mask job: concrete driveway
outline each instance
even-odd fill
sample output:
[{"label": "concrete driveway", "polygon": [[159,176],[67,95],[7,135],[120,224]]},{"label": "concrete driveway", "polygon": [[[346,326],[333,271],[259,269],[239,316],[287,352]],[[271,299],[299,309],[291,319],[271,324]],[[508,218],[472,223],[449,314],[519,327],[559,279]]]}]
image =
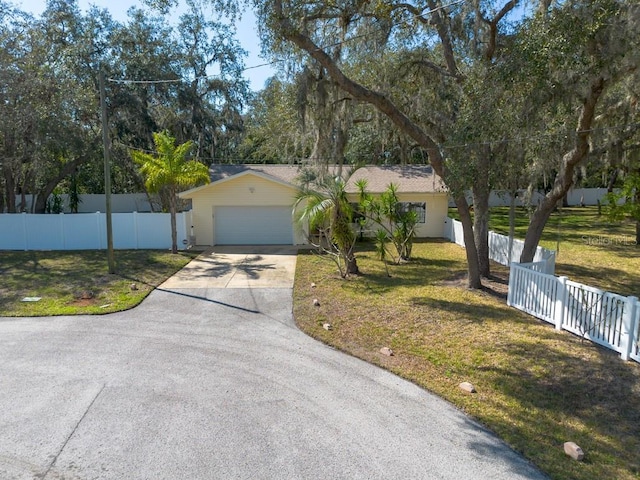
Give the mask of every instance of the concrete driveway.
[{"label": "concrete driveway", "polygon": [[195,288],[199,289],[220,288],[292,288],[295,271],[297,248],[292,246],[263,246],[259,247],[233,246],[221,246],[205,252],[200,255],[179,272],[164,283],[160,288],[165,289],[174,289]]},{"label": "concrete driveway", "polygon": [[[270,288],[259,287],[269,274],[292,269],[287,254],[264,251],[210,253],[188,267],[200,277],[198,283],[180,274],[152,293],[137,309],[105,316],[0,319],[0,479],[209,479],[541,479],[545,477],[491,434],[445,402],[395,375],[322,345],[300,332],[292,323],[291,287],[274,281]],[[245,288],[232,287],[234,280]]]}]

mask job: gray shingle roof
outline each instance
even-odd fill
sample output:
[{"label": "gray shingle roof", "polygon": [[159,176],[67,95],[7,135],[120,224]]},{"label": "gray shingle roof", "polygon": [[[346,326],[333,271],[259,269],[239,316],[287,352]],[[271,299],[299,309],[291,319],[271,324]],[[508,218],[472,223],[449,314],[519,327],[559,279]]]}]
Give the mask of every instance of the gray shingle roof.
[{"label": "gray shingle roof", "polygon": [[[385,191],[390,182],[396,184],[400,193],[447,192],[446,188],[440,177],[436,175],[431,166],[425,165],[410,165],[406,166],[395,165],[391,166],[366,166],[358,168],[350,177],[345,190],[350,193],[358,192],[354,182],[365,178],[368,185],[367,190],[372,193],[379,193]],[[301,165],[246,164],[241,165],[211,165],[210,170],[210,177],[212,182],[219,181],[247,171],[259,172],[278,180],[294,185],[301,172]],[[349,170],[349,166],[344,166],[345,171]]]},{"label": "gray shingle roof", "polygon": [[300,172],[299,166],[295,165],[252,164],[244,164],[240,165],[212,165],[209,170],[211,183],[222,180],[247,171],[259,172],[290,184],[295,184],[295,181]]},{"label": "gray shingle roof", "polygon": [[355,184],[358,180],[367,179],[367,191],[374,193],[384,192],[390,183],[394,183],[398,188],[399,193],[447,192],[446,188],[440,177],[436,175],[431,166],[425,165],[394,165],[392,166],[364,166],[356,170],[349,179],[346,188],[347,192],[357,192],[357,188]]}]

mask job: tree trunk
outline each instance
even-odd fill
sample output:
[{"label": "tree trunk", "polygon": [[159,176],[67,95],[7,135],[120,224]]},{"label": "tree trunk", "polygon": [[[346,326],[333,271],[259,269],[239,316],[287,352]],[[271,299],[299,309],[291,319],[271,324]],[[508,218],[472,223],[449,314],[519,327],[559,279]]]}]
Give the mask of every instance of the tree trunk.
[{"label": "tree trunk", "polygon": [[355,256],[351,255],[347,260],[346,271],[347,275],[359,275],[360,273],[357,263],[357,260]]},{"label": "tree trunk", "polygon": [[516,195],[516,191],[512,191],[510,194],[509,217],[509,231],[508,254],[508,264],[510,265],[513,260],[512,258],[513,252],[513,246],[515,235],[515,231]]},{"label": "tree trunk", "polygon": [[8,213],[16,213],[16,188],[15,179],[11,170],[6,164],[3,168],[3,173],[5,180],[5,194],[7,210]]},{"label": "tree trunk", "polygon": [[480,275],[486,278],[490,277],[489,244],[489,202],[490,190],[489,179],[490,157],[491,153],[489,148],[485,148],[479,160],[475,174],[472,191],[473,195],[474,217],[473,232],[478,255],[478,264]]},{"label": "tree trunk", "polygon": [[170,215],[171,231],[172,245],[171,250],[172,254],[178,254],[177,243],[177,224],[176,220],[177,208],[177,194],[174,189],[170,189],[170,196],[169,205]]},{"label": "tree trunk", "polygon": [[76,169],[80,165],[84,162],[84,158],[78,158],[63,165],[59,172],[53,177],[51,177],[37,193],[33,209],[34,213],[45,213],[47,200],[59,182],[72,174]]},{"label": "tree trunk", "polygon": [[583,103],[576,131],[575,147],[564,156],[552,188],[546,195],[531,217],[530,224],[526,234],[524,247],[520,259],[521,264],[532,262],[544,228],[550,215],[572,186],[575,167],[586,158],[590,150],[589,142],[591,129],[597,104],[605,88],[605,81],[603,77],[599,77],[592,80],[589,92]]},{"label": "tree trunk", "polygon": [[[636,217],[635,228],[635,232],[636,236],[635,243],[636,247],[640,245],[640,219]],[[635,201],[636,205],[640,205],[640,188],[636,188],[635,193]],[[640,207],[636,207],[636,208],[640,208]]]},{"label": "tree trunk", "polygon": [[463,193],[455,197],[455,201],[458,212],[463,228],[463,236],[465,243],[465,249],[468,267],[468,287],[474,289],[480,289],[482,286],[479,266],[478,261],[478,256],[474,237],[472,221],[469,206]]}]

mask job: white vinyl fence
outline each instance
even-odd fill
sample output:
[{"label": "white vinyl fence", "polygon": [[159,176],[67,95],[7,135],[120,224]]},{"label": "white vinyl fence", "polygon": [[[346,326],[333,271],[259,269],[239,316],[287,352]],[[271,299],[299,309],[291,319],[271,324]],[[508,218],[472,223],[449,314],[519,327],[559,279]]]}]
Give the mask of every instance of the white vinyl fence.
[{"label": "white vinyl fence", "polygon": [[[97,212],[90,214],[0,214],[0,250],[68,250],[107,249],[106,226],[106,213]],[[113,245],[115,249],[171,249],[171,238],[170,217],[168,213],[134,213],[112,213]],[[190,245],[191,212],[177,213],[177,226],[178,248],[183,249]]]},{"label": "white vinyl fence", "polygon": [[[570,190],[567,194],[566,198],[568,206],[578,206],[583,205],[587,206],[604,205],[608,204],[607,198],[608,188],[576,188]],[[515,205],[519,207],[526,206],[538,206],[544,198],[544,192],[536,191],[529,195],[526,190],[519,190],[515,199]],[[489,202],[489,207],[508,207],[511,203],[511,195],[508,191],[495,190],[490,193]],[[468,201],[471,205],[474,201],[470,191],[466,195]],[[450,199],[449,204],[450,207],[455,207],[454,199]],[[614,191],[619,191],[615,188]]]},{"label": "white vinyl fence", "polygon": [[569,280],[565,277],[557,277],[540,272],[541,263],[520,264],[511,263],[507,304],[538,318],[555,325],[556,329],[564,329],[620,353],[623,360],[632,359],[640,363],[640,303],[636,297],[626,297],[601,290]]},{"label": "white vinyl fence", "polygon": [[[510,266],[511,262],[519,260],[521,254],[524,246],[524,242],[514,238],[511,248],[511,252],[509,252],[509,237],[490,231],[489,234],[489,253],[490,259],[502,265]],[[453,242],[464,247],[465,245],[463,234],[463,230],[461,222],[447,217],[445,229],[445,236]],[[537,247],[534,262],[544,262],[544,272],[550,274],[555,273],[555,258],[556,252],[541,247]]]}]

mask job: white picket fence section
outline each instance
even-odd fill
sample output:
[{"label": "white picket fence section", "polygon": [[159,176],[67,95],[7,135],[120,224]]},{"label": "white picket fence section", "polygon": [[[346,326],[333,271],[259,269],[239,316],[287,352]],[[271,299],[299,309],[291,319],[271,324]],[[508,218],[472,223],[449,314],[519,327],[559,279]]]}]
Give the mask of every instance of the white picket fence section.
[{"label": "white picket fence section", "polygon": [[[97,212],[90,214],[0,214],[0,250],[72,250],[107,249],[106,222],[106,213]],[[171,249],[170,213],[142,213],[112,213],[113,249]],[[177,213],[177,226],[178,248],[183,249],[189,245],[191,226],[191,212]]]},{"label": "white picket fence section", "polygon": [[512,263],[510,271],[507,304],[554,325],[557,330],[563,329],[620,353],[623,360],[632,359],[640,363],[640,303],[635,296],[626,297],[568,280],[566,277],[558,277],[541,272],[543,265],[539,262],[527,264]]},{"label": "white picket fence section", "polygon": [[[509,237],[490,231],[489,234],[489,255],[490,259],[502,265],[509,266],[514,261],[518,261],[524,247],[524,242],[514,238],[510,253],[509,250]],[[445,236],[451,241],[464,247],[465,245],[463,234],[463,230],[461,222],[448,217],[445,222]],[[538,263],[543,262],[544,264],[543,271],[548,274],[554,274],[555,270],[555,264],[556,252],[537,246],[534,262]]]}]

